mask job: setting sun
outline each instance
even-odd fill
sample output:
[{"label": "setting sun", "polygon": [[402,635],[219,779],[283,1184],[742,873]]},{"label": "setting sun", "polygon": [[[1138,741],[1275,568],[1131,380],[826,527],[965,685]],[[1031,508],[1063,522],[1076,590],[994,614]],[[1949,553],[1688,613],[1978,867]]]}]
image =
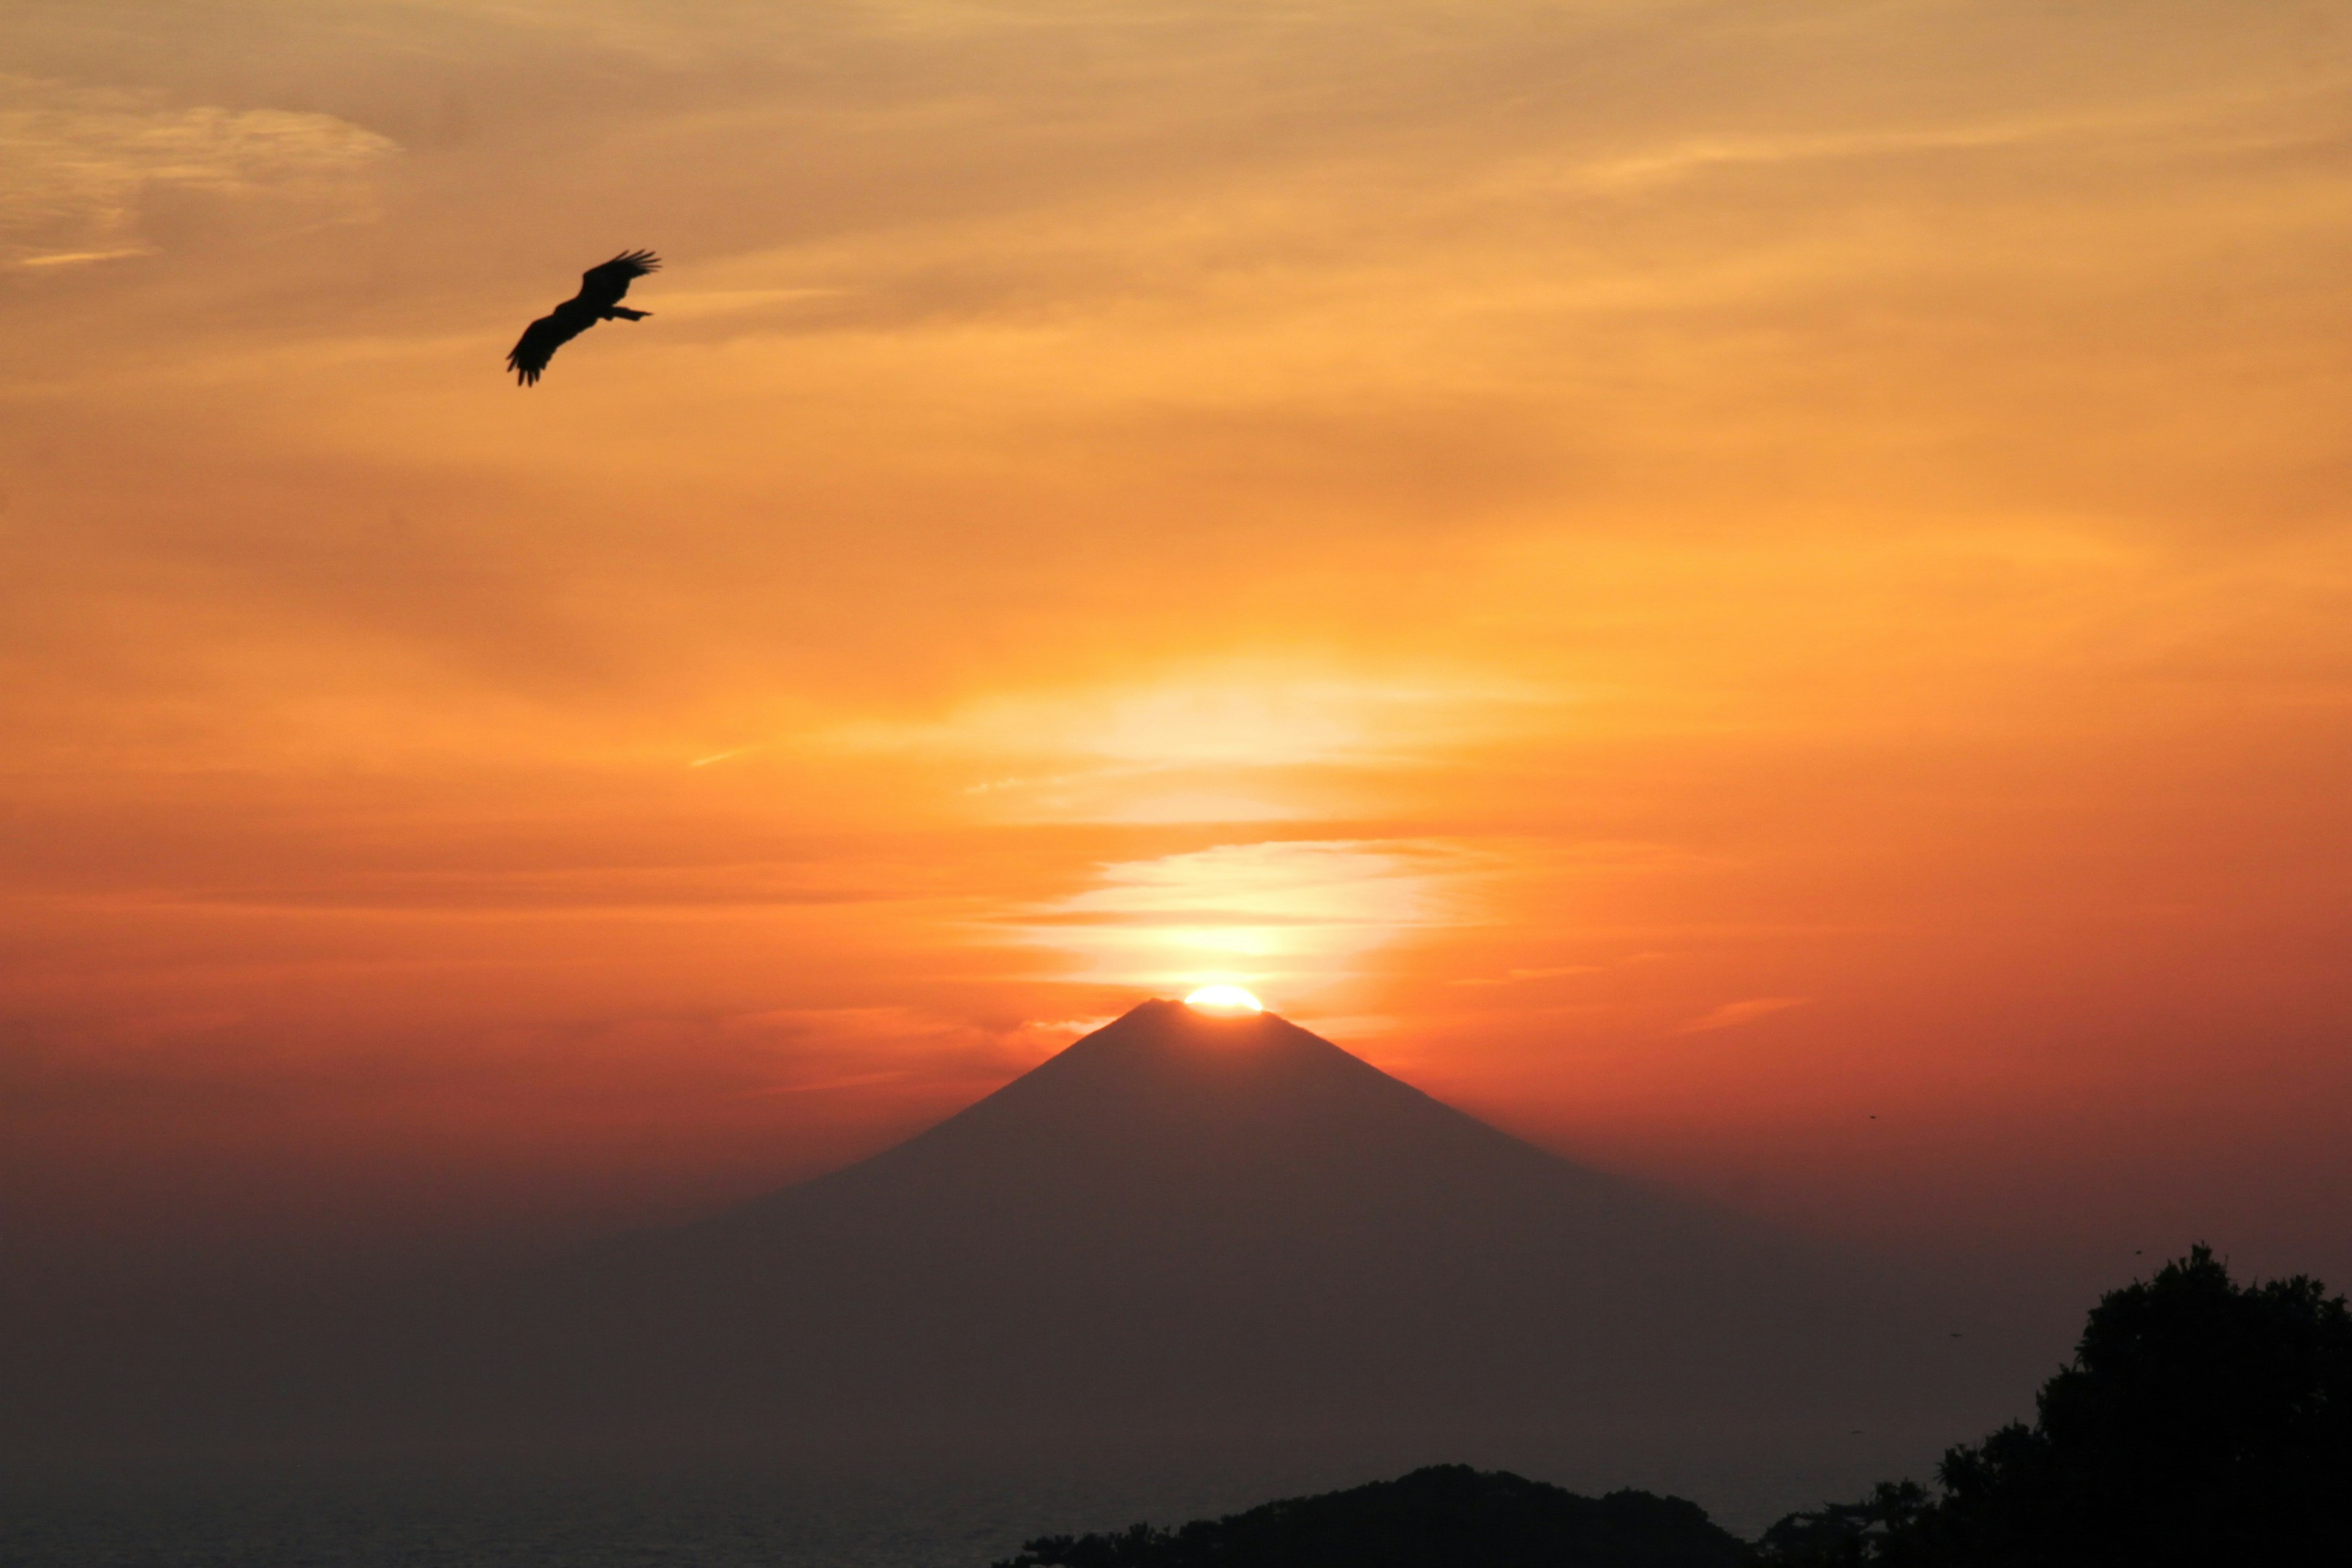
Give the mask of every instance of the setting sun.
[{"label": "setting sun", "polygon": [[1217,984],[1199,988],[1186,996],[1186,1005],[1195,1010],[1220,1016],[1233,1016],[1259,1014],[1265,1010],[1262,1003],[1249,992],[1234,985]]}]

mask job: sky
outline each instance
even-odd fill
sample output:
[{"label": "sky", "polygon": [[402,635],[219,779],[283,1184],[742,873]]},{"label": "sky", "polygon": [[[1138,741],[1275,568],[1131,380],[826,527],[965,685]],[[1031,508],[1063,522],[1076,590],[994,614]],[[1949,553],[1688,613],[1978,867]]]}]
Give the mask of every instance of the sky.
[{"label": "sky", "polygon": [[[526,1247],[696,1212],[859,1157],[972,1100],[1142,998],[1231,982],[1411,1082],[1561,1153],[1872,1247],[2035,1267],[2100,1286],[2202,1237],[2254,1268],[2352,1276],[2352,14],[2305,0],[0,0],[0,1222],[59,1268],[170,1268],[274,1250],[359,1260]],[[526,393],[500,371],[507,347],[593,262],[642,245],[665,263]]]}]

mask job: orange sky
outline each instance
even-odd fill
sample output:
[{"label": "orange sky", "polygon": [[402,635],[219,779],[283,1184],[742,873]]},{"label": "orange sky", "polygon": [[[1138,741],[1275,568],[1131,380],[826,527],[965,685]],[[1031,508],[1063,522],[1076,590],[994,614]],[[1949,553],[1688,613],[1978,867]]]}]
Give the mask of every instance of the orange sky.
[{"label": "orange sky", "polygon": [[[17,1233],[384,1247],[566,1232],[688,1209],[836,1163],[968,1100],[1139,997],[1231,979],[1416,1083],[1558,1149],[1846,1237],[2113,1258],[2210,1237],[2259,1267],[2352,1271],[2352,20],[2336,4],[1324,0],[1249,6],[1120,1],[15,0],[0,51],[0,1179]],[[605,255],[642,244],[668,263],[526,395],[499,373],[514,334]]]}]

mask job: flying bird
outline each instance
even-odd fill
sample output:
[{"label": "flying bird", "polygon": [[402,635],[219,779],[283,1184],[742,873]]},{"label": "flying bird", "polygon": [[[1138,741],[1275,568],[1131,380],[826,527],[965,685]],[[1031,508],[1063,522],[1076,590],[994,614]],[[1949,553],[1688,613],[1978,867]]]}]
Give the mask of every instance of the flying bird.
[{"label": "flying bird", "polygon": [[642,321],[651,313],[620,306],[632,281],[659,268],[660,261],[652,251],[640,249],[623,253],[583,273],[579,292],[529,325],[509,356],[508,366],[524,387],[535,384],[557,349],[600,321],[616,319]]}]

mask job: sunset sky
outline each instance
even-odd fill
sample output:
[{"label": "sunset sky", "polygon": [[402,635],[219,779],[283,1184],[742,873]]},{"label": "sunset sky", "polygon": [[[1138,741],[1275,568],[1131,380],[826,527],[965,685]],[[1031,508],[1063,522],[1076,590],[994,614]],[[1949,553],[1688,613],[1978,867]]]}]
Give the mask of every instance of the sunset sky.
[{"label": "sunset sky", "polygon": [[[1229,981],[1420,1087],[1551,1148],[1832,1236],[1943,1255],[2054,1258],[2099,1284],[2203,1237],[2255,1268],[2352,1276],[2352,12],[2306,0],[0,0],[0,1219],[42,1255],[129,1261],[290,1247],[362,1258],[563,1237],[698,1209],[848,1161],[968,1102],[1138,1000]],[[525,393],[499,367],[513,337],[598,260],[643,245],[666,264]]]}]

